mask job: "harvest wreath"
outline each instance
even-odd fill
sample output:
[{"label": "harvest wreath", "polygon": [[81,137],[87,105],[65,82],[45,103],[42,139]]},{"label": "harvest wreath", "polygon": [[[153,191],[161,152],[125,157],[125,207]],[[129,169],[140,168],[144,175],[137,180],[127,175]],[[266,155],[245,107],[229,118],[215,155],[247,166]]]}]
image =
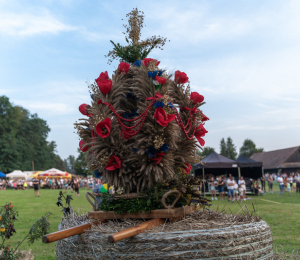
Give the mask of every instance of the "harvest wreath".
[{"label": "harvest wreath", "polygon": [[[189,175],[193,164],[200,161],[196,154],[196,147],[202,149],[205,143],[203,138],[207,132],[204,126],[208,118],[200,109],[205,98],[197,92],[190,92],[189,78],[186,73],[176,70],[174,75],[159,67],[160,61],[147,57],[153,48],[163,48],[167,38],[156,36],[140,41],[144,17],[142,12],[134,9],[127,15],[129,24],[125,26],[128,46],[122,46],[111,41],[115,48],[108,53],[109,63],[114,59],[119,59],[120,63],[110,79],[107,71],[101,73],[94,83],[89,86],[92,101],[90,105],[85,104],[79,105],[79,110],[85,117],[74,124],[80,137],[79,147],[82,152],[86,152],[86,161],[88,166],[97,176],[101,175],[104,182],[122,192],[118,194],[105,194],[99,206],[93,194],[87,192],[86,196],[93,209],[86,215],[76,215],[73,211],[64,218],[58,232],[45,236],[42,241],[46,243],[60,240],[57,245],[57,259],[67,259],[71,254],[74,259],[196,259],[224,259],[239,255],[244,259],[272,259],[272,240],[270,228],[266,223],[248,213],[244,217],[228,215],[222,211],[217,213],[211,211],[209,201],[200,195],[201,180]],[[200,219],[206,219],[208,223],[221,224],[225,221],[224,230],[213,230],[213,236],[208,235],[210,231],[201,230]],[[221,250],[226,241],[229,251]],[[186,222],[189,216],[189,224],[184,228],[181,224]],[[160,231],[155,231],[156,226]],[[166,227],[166,233],[162,230]]]}]

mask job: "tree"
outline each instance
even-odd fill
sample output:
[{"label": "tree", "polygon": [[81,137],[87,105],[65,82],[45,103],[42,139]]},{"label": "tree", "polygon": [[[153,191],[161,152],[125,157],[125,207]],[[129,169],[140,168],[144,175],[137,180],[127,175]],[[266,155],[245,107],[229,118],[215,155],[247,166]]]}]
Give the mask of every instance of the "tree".
[{"label": "tree", "polygon": [[78,147],[78,152],[79,154],[75,161],[74,170],[75,168],[75,174],[77,175],[81,175],[85,176],[93,174],[92,171],[91,171],[88,169],[86,161],[85,162],[86,157],[86,153],[82,152]]},{"label": "tree", "polygon": [[66,171],[64,164],[64,162],[58,154],[56,154],[55,157],[55,168],[60,169],[58,170]]},{"label": "tree", "polygon": [[227,157],[233,160],[236,160],[237,158],[236,146],[233,144],[233,140],[229,137],[227,139],[227,145],[226,143],[227,149]]},{"label": "tree", "polygon": [[241,148],[240,147],[239,156],[240,156],[244,155],[248,157],[251,157],[252,154],[262,152],[265,150],[262,148],[256,148],[256,146],[254,142],[250,139],[245,139],[243,144]]},{"label": "tree", "polygon": [[229,137],[228,136],[227,141],[226,143],[224,138],[221,139],[220,144],[220,154],[224,156],[233,160],[236,160],[237,154],[236,150],[236,146],[233,144],[233,140]]},{"label": "tree", "polygon": [[66,159],[65,159],[63,163],[64,163],[64,166],[67,172],[72,173],[74,174],[75,172],[75,168],[74,170],[75,164],[75,156],[71,155],[68,155],[70,156]]},{"label": "tree", "polygon": [[37,170],[45,170],[56,166],[56,145],[54,141],[49,143],[47,139],[50,129],[45,120],[39,118],[37,114],[30,114],[29,111],[22,107],[11,104],[8,97],[4,96],[0,96],[0,167],[1,171],[8,172],[12,171],[16,169],[20,169],[25,171],[32,170],[32,161],[34,161],[36,171]]},{"label": "tree", "polygon": [[204,158],[214,151],[216,150],[212,147],[207,146],[206,148],[205,146],[201,152],[198,148],[197,151],[198,152],[196,152],[198,156],[204,157]]},{"label": "tree", "polygon": [[223,137],[220,142],[220,154],[224,156],[227,156],[227,148],[226,143]]}]

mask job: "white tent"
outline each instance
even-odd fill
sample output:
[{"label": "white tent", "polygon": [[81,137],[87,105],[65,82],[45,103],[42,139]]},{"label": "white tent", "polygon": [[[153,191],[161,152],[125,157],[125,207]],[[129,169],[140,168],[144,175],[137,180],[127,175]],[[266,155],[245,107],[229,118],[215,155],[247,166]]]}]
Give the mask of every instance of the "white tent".
[{"label": "white tent", "polygon": [[54,168],[52,168],[50,169],[39,174],[38,173],[38,177],[54,177],[52,176],[60,177],[64,177],[68,176],[68,173],[65,172]]},{"label": "white tent", "polygon": [[30,176],[36,172],[34,171],[23,171],[23,173],[27,175],[26,179],[28,180],[32,180],[32,178]]},{"label": "white tent", "polygon": [[11,179],[22,179],[27,180],[27,174],[24,173],[20,170],[14,170],[14,171],[8,174],[6,174],[6,177],[9,177]]}]

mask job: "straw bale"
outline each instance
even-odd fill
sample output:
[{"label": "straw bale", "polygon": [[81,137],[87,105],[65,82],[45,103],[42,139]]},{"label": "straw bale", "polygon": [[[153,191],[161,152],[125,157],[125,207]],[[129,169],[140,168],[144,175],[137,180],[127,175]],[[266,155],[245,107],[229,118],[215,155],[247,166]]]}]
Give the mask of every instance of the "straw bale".
[{"label": "straw bale", "polygon": [[[65,239],[58,242],[56,249],[57,259],[61,260],[68,259],[147,259],[162,259],[166,260],[171,259],[273,259],[272,233],[268,224],[258,216],[254,216],[247,211],[241,208],[241,213],[236,215],[228,214],[223,212],[200,210],[194,212],[178,222],[173,223],[167,222],[163,225],[150,230],[145,231],[134,237],[112,244],[107,242],[107,237],[115,233],[143,222],[143,220],[131,219],[113,220],[94,226],[88,231],[83,234]],[[69,228],[76,223],[85,223],[89,221],[85,215],[79,217],[74,215],[63,220],[60,226],[61,229]]]}]

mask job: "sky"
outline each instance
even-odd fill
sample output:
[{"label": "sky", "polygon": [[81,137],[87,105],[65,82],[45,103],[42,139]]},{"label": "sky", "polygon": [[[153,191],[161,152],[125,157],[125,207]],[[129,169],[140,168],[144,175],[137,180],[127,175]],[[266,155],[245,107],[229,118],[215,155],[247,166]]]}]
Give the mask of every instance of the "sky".
[{"label": "sky", "polygon": [[262,147],[267,151],[300,145],[300,1],[277,0],[263,1],[224,0],[206,1],[201,0],[179,1],[139,1],[107,0],[97,1],[69,0],[0,0],[0,95],[8,96],[13,104],[22,106],[46,121],[51,129],[48,140],[57,142],[57,152],[64,159],[71,155],[77,156],[79,138],[74,131],[73,123],[82,116],[78,110],[79,104],[91,102],[87,86],[104,71],[111,73],[119,66],[117,61],[108,66],[105,56],[112,49],[111,40],[125,45],[122,25],[126,22],[126,16],[134,7],[145,12],[145,26],[142,31],[142,39],[155,35],[160,35],[169,39],[163,50],[154,50],[148,57],[159,59],[161,68],[172,72],[179,70],[187,73],[191,83],[191,89],[203,95],[206,103],[202,108],[204,113],[210,118],[205,127],[209,131],[205,138],[206,146],[214,147],[218,153],[221,138],[231,137],[238,151],[247,137],[253,140],[258,147]]}]

